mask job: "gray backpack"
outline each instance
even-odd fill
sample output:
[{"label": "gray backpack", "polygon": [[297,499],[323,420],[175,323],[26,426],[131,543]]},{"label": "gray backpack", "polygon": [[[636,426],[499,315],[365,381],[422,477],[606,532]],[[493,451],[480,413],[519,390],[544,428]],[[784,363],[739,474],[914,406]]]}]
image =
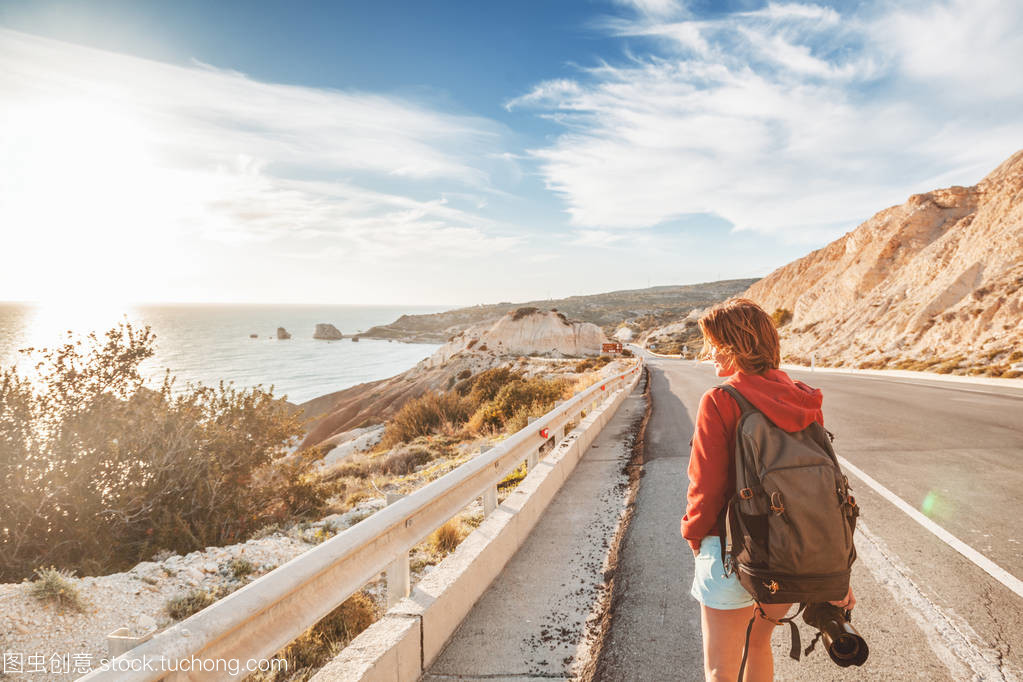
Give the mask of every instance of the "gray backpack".
[{"label": "gray backpack", "polygon": [[779,622],[788,622],[793,634],[792,658],[799,658],[799,635],[793,620],[808,603],[844,600],[848,591],[851,567],[856,557],[852,536],[859,511],[831,444],[835,436],[816,421],[801,431],[790,433],[776,426],[732,385],[718,385],[735,399],[742,411],[735,432],[736,491],[725,507],[721,546],[726,575],[734,571],[742,585],[758,603],[800,603],[800,610]]}]

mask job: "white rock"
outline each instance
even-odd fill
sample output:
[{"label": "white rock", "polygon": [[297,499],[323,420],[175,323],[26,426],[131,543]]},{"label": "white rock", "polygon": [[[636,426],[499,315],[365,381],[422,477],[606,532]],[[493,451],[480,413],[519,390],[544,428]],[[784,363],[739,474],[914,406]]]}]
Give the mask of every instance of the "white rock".
[{"label": "white rock", "polygon": [[599,354],[606,337],[598,326],[591,323],[566,321],[558,312],[534,310],[530,312],[510,312],[495,322],[487,322],[471,327],[454,339],[440,348],[424,362],[427,367],[438,367],[456,354],[528,355],[534,353],[556,357]]}]

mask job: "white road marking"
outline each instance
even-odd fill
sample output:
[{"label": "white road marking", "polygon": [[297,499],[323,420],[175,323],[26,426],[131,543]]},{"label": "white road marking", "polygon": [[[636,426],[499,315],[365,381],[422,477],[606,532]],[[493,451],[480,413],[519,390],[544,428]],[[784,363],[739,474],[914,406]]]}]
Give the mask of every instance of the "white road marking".
[{"label": "white road marking", "polygon": [[963,621],[957,625],[949,615],[926,596],[908,575],[908,569],[899,562],[881,539],[872,533],[864,523],[858,521],[856,530],[867,542],[857,544],[857,552],[877,581],[891,593],[896,603],[906,606],[905,611],[917,624],[936,656],[948,669],[952,679],[995,680],[1011,681],[1019,679],[1011,672],[1000,668],[997,663],[999,655],[996,650],[983,644],[981,638]]},{"label": "white road marking", "polygon": [[1023,582],[968,545],[957,538],[874,479],[842,457],[837,456],[842,468],[850,472],[922,526],[1020,597],[1023,598]]}]

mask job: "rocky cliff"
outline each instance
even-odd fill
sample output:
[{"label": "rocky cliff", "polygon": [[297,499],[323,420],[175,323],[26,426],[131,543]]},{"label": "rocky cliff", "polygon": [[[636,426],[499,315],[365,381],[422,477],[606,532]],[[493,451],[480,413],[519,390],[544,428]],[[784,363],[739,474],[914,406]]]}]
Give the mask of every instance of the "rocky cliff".
[{"label": "rocky cliff", "polygon": [[565,315],[554,310],[542,311],[533,307],[523,307],[504,315],[495,322],[487,322],[473,326],[461,332],[435,352],[430,360],[432,365],[436,366],[459,354],[469,351],[490,351],[499,355],[539,355],[554,357],[596,355],[601,352],[601,345],[607,341],[603,331],[592,323],[569,321]]},{"label": "rocky cliff", "polygon": [[1023,154],[1020,150],[975,186],[946,188],[912,196],[902,205],[887,208],[839,239],[771,273],[741,294],[758,302],[767,312],[791,311],[791,320],[780,327],[784,360],[806,363],[814,352],[819,363],[848,366],[925,368],[942,362],[939,372],[1007,374],[1023,349]]}]

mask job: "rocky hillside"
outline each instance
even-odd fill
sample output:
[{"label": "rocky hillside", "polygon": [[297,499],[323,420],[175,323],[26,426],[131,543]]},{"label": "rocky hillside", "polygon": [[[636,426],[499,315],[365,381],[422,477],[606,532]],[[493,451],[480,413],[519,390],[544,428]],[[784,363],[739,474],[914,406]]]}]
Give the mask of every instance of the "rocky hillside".
[{"label": "rocky hillside", "polygon": [[506,302],[462,308],[430,315],[404,315],[391,324],[372,328],[362,336],[424,342],[448,342],[456,335],[474,325],[499,319],[505,314],[524,307],[528,307],[561,312],[571,319],[591,323],[601,327],[607,336],[614,334],[621,325],[627,324],[637,333],[685,315],[694,308],[701,308],[732,296],[747,288],[757,279],[739,279],[680,286],[661,286],[644,289],[615,291],[607,293],[519,303]]},{"label": "rocky hillside", "polygon": [[524,307],[507,314],[494,322],[486,322],[472,326],[459,334],[435,352],[431,359],[434,364],[440,364],[454,356],[476,348],[483,351],[492,350],[501,355],[528,355],[535,354],[550,357],[597,355],[601,352],[601,345],[608,341],[601,329],[594,324],[583,322],[570,322],[564,314],[556,311],[542,311],[536,308]]},{"label": "rocky hillside", "polygon": [[1020,150],[975,186],[946,188],[912,196],[902,205],[887,208],[839,239],[771,273],[742,293],[782,319],[792,318],[781,326],[782,345],[787,361],[806,362],[814,352],[818,363],[840,366],[932,369],[942,372],[1018,376],[1013,365],[1023,359],[1023,154]]},{"label": "rocky hillside", "polygon": [[332,445],[354,435],[357,429],[379,424],[391,417],[407,402],[431,390],[442,391],[451,387],[456,381],[496,366],[513,362],[527,372],[528,358],[519,356],[537,355],[549,357],[597,355],[605,338],[599,327],[588,323],[571,323],[561,314],[524,307],[505,315],[493,323],[471,327],[411,369],[388,379],[361,384],[302,404],[305,415],[316,419],[300,447],[305,448],[322,443]]}]

